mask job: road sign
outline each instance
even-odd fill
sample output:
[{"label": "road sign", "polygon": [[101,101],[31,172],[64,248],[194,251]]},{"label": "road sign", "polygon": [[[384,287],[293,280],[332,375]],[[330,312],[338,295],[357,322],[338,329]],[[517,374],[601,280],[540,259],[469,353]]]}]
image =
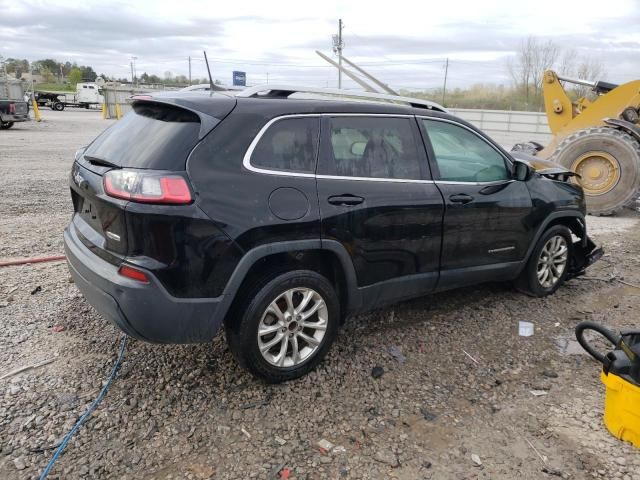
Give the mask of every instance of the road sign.
[{"label": "road sign", "polygon": [[246,86],[246,72],[240,71],[233,71],[233,85],[236,86]]}]

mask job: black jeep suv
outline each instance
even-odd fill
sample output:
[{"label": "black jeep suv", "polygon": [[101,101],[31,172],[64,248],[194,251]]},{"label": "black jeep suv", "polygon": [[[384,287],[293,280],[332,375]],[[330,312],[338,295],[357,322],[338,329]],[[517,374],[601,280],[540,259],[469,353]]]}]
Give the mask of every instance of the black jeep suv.
[{"label": "black jeep suv", "polygon": [[568,276],[579,274],[602,252],[587,238],[582,188],[568,181],[571,172],[547,164],[537,171],[531,163],[513,157],[476,128],[432,103],[416,101],[407,105],[320,98],[294,99],[291,91],[270,88],[260,95],[257,88],[232,97],[215,92],[134,97],[131,112],[76,154],[69,183],[75,212],[63,235],[69,267],[77,285],[91,305],[130,336],[150,342],[171,343],[209,342],[224,324],[231,351],[242,365],[270,383],[299,377],[314,367],[327,353],[341,323],[349,315],[421,295],[488,281],[514,281],[517,288],[535,297],[553,293]]}]

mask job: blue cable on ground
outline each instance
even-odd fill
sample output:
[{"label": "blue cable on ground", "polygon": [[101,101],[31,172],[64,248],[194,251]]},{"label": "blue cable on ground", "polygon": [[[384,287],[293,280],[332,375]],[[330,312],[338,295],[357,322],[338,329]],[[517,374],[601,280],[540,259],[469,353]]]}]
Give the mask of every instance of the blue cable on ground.
[{"label": "blue cable on ground", "polygon": [[104,398],[110,385],[114,379],[121,364],[126,348],[128,336],[123,333],[118,357],[114,365],[110,376],[106,383],[101,390],[98,396],[83,414],[69,432],[65,436],[56,450],[40,477],[40,480],[45,480],[53,467],[58,458],[63,452],[71,438],[76,432],[86,421]]}]

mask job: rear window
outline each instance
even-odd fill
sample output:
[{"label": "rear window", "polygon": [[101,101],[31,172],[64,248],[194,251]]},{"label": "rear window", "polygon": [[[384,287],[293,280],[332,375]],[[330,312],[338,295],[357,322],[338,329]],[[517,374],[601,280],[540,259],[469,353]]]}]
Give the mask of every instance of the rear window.
[{"label": "rear window", "polygon": [[319,133],[319,118],[313,117],[301,117],[280,120],[273,124],[260,139],[251,156],[251,165],[271,170],[310,173],[315,173],[315,162]]},{"label": "rear window", "polygon": [[85,154],[124,167],[179,171],[185,169],[187,156],[197,143],[200,127],[199,117],[195,113],[173,106],[147,102],[139,102],[133,105],[133,111],[106,130],[86,149]]}]

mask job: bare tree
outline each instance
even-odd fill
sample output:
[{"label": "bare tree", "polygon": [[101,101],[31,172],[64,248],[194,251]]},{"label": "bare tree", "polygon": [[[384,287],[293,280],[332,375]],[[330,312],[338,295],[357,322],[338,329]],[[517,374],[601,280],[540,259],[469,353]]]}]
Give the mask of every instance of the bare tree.
[{"label": "bare tree", "polygon": [[559,62],[557,66],[557,73],[563,76],[568,76],[566,77],[574,76],[576,71],[576,64],[578,60],[578,55],[576,49],[570,48],[572,49],[565,49],[562,53]]},{"label": "bare tree", "polygon": [[516,52],[515,58],[510,59],[508,65],[509,70],[516,87],[522,91],[526,101],[528,104],[532,93],[536,103],[541,99],[541,88],[544,71],[549,68],[552,68],[557,62],[559,58],[561,50],[557,44],[550,40],[544,42],[537,39],[536,37],[531,36],[524,40],[521,44]]},{"label": "bare tree", "polygon": [[[581,79],[592,80],[594,81],[601,80],[604,70],[603,64],[600,58],[585,56],[580,62],[577,67],[576,72],[577,77]],[[577,97],[582,97],[586,96],[589,97],[591,92],[590,87],[575,85],[573,91]]]},{"label": "bare tree", "polygon": [[[538,107],[542,105],[542,83],[544,76],[544,70],[553,69],[562,76],[573,77],[589,80],[600,80],[604,72],[603,64],[601,59],[590,55],[580,56],[574,48],[563,49],[551,40],[542,41],[535,37],[531,36],[521,42],[514,56],[508,59],[507,66],[515,87],[523,96],[527,105],[533,104]],[[569,90],[575,98],[590,96],[590,87],[572,85]]]},{"label": "bare tree", "polygon": [[534,39],[532,51],[533,61],[532,70],[532,82],[535,89],[536,96],[539,96],[541,92],[542,82],[545,70],[554,67],[558,60],[561,49],[557,44],[550,40],[544,43],[538,42]]},{"label": "bare tree", "polygon": [[516,53],[515,58],[509,58],[508,63],[508,67],[516,88],[522,90],[528,103],[533,65],[533,44],[536,40],[532,37],[529,37],[528,39],[522,42]]}]

